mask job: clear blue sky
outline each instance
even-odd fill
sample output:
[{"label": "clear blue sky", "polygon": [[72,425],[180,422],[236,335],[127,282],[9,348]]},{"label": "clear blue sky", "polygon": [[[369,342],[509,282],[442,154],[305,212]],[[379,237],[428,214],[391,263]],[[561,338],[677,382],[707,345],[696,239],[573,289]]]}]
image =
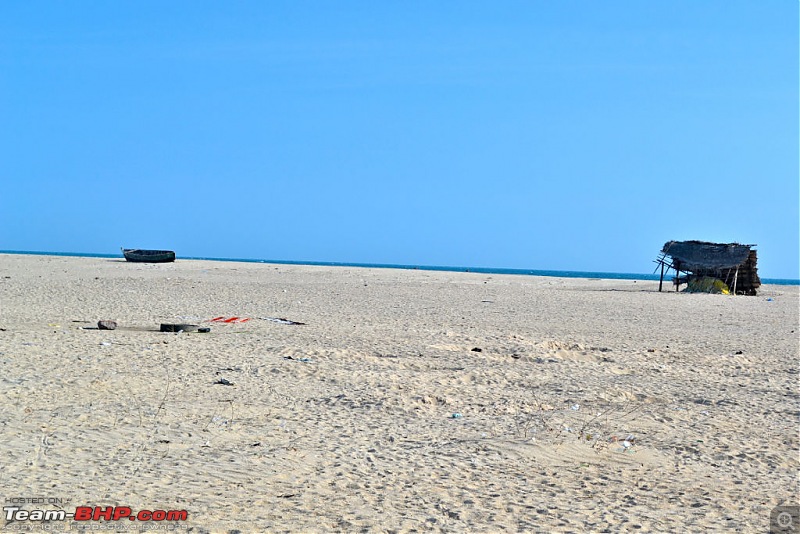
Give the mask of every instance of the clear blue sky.
[{"label": "clear blue sky", "polygon": [[453,1],[431,2],[182,1],[48,2],[7,0],[0,5],[0,250],[114,253],[121,247],[166,248],[191,256],[629,272],[647,272],[665,240],[692,239],[758,244],[761,276],[799,278],[798,2],[790,0],[738,1]]}]

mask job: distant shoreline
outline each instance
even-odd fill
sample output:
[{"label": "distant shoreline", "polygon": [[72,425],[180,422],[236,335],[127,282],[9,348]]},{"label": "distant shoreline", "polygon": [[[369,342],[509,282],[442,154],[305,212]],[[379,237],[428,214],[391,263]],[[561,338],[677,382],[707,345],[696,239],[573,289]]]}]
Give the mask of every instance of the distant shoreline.
[{"label": "distant shoreline", "polygon": [[[346,262],[297,261],[266,259],[226,258],[203,257],[177,256],[177,260],[198,260],[228,262],[257,263],[288,265],[350,267],[455,272],[469,272],[485,274],[504,274],[569,278],[590,278],[618,280],[659,280],[659,274],[622,273],[574,271],[472,267],[417,265],[391,264],[378,264]],[[74,257],[120,258],[122,254],[80,253],[7,250],[0,250],[0,254],[11,254]],[[761,278],[762,284],[784,285],[795,286],[800,284],[800,279]]]}]

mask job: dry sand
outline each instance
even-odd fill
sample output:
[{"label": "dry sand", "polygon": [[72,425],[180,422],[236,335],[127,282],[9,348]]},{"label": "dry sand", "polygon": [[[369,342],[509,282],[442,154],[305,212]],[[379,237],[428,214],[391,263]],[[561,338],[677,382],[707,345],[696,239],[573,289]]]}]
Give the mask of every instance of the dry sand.
[{"label": "dry sand", "polygon": [[[764,286],[756,298],[657,292],[657,282],[193,261],[159,265],[133,264],[114,259],[0,255],[0,498],[61,498],[68,511],[79,505],[189,511],[186,526],[194,532],[304,532],[695,531],[766,532],[772,507],[798,503],[798,339],[799,286]],[[160,323],[205,323],[212,332],[168,334],[154,331]],[[252,317],[248,323],[220,325],[201,322],[219,316]],[[86,330],[104,318],[118,321],[116,331]],[[296,327],[259,318],[278,317],[307,323]],[[10,532],[33,524],[0,522]],[[51,532],[75,524],[55,523]],[[120,529],[146,525],[121,522]]]}]

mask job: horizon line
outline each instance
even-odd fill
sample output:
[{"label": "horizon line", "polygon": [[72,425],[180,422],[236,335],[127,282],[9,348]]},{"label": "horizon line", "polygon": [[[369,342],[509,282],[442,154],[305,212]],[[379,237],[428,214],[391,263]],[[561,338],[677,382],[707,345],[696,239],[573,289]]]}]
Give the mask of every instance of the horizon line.
[{"label": "horizon line", "polygon": [[[376,268],[390,268],[406,270],[424,270],[450,272],[470,272],[486,274],[507,274],[574,278],[578,275],[593,275],[592,278],[604,278],[600,275],[610,275],[605,278],[633,280],[659,280],[659,275],[655,274],[614,272],[608,271],[591,271],[548,269],[461,266],[451,266],[429,265],[352,262],[301,260],[286,260],[243,258],[227,258],[188,256],[176,256],[177,259],[190,260],[220,261],[290,265],[329,266]],[[99,253],[36,251],[9,250],[0,250],[0,254],[9,254],[78,257],[118,258],[121,254]],[[766,284],[781,285],[800,285],[800,278],[765,278],[761,281]]]}]

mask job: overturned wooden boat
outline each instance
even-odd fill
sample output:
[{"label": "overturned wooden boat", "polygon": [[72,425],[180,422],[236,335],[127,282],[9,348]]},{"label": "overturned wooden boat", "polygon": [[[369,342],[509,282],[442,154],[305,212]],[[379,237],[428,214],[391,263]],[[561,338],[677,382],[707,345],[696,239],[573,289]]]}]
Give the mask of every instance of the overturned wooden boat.
[{"label": "overturned wooden boat", "polygon": [[134,249],[124,249],[123,247],[122,252],[126,260],[131,262],[148,263],[161,263],[174,262],[176,257],[174,251],[160,250]]}]

